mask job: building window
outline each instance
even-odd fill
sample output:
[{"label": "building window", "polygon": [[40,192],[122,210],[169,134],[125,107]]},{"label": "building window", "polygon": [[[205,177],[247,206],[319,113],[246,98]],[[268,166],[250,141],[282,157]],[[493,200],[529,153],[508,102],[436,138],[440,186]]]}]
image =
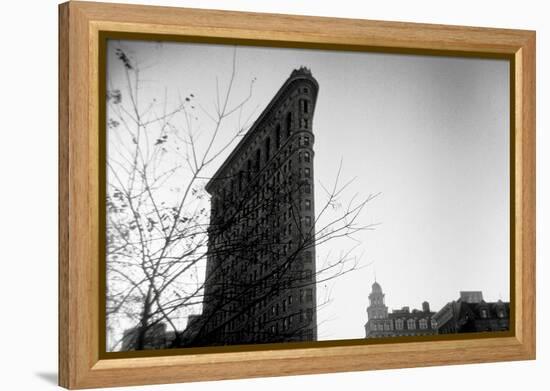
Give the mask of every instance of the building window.
[{"label": "building window", "polygon": [[305,153],[304,151],[304,161],[306,162],[310,162],[311,158],[310,160],[310,153],[306,151]]},{"label": "building window", "polygon": [[[312,288],[307,288],[305,294],[305,301],[308,302],[312,302],[313,300],[313,293]],[[309,270],[309,274],[311,278],[311,270]]]},{"label": "building window", "polygon": [[309,89],[306,87],[303,88],[303,93],[307,93],[305,94],[309,93]]},{"label": "building window", "polygon": [[265,161],[268,162],[270,158],[270,138],[268,137],[265,141]]},{"label": "building window", "polygon": [[304,99],[300,101],[300,104],[302,113],[309,113],[309,101]]},{"label": "building window", "polygon": [[311,192],[311,185],[308,183],[307,182],[304,186],[304,190],[306,194],[310,194]]},{"label": "building window", "polygon": [[311,176],[311,172],[310,168],[306,168],[308,167],[304,168],[304,175],[306,178],[310,178]]},{"label": "building window", "polygon": [[481,318],[483,319],[487,318],[487,310],[485,309],[481,309],[480,314]]},{"label": "building window", "polygon": [[431,328],[433,329],[437,329],[437,322],[436,320],[432,318],[431,321]]},{"label": "building window", "polygon": [[304,262],[307,263],[311,263],[312,260],[312,256],[311,251],[306,251],[304,254]]},{"label": "building window", "polygon": [[426,319],[421,319],[419,322],[419,328],[424,330],[428,328],[428,324]]},{"label": "building window", "polygon": [[407,328],[410,330],[414,330],[416,328],[415,319],[411,318],[407,320]]},{"label": "building window", "polygon": [[241,170],[238,175],[238,188],[240,192],[243,189],[244,185],[244,172]]},{"label": "building window", "polygon": [[256,152],[255,170],[258,171],[260,170],[261,158],[261,152],[259,148]]},{"label": "building window", "polygon": [[396,329],[398,330],[402,330],[403,328],[404,323],[402,319],[396,319],[395,324]]},{"label": "building window", "polygon": [[313,318],[313,310],[311,308],[307,308],[309,309],[306,309],[306,320],[309,322],[311,322]]},{"label": "building window", "polygon": [[306,226],[310,227],[311,225],[311,218],[310,216],[306,216],[305,219]]},{"label": "building window", "polygon": [[300,127],[303,129],[308,129],[309,125],[309,122],[307,118],[302,118],[300,122]]},{"label": "building window", "polygon": [[291,133],[292,123],[292,113],[290,112],[288,112],[286,118],[286,125],[287,137],[290,137]]},{"label": "building window", "polygon": [[305,209],[306,211],[310,211],[311,209],[311,201],[308,199],[306,199],[305,202]]}]

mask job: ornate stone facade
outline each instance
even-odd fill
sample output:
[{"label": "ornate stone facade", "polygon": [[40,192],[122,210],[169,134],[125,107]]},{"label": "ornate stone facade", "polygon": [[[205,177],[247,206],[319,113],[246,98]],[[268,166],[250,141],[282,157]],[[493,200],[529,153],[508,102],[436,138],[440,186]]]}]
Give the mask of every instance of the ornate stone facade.
[{"label": "ornate stone facade", "polygon": [[365,326],[365,332],[366,338],[377,338],[388,337],[409,336],[432,335],[437,333],[437,325],[433,318],[434,312],[430,311],[430,307],[428,302],[422,302],[422,310],[415,309],[411,311],[408,306],[398,310],[394,310],[389,314],[388,308],[385,304],[385,296],[379,283],[375,282],[369,295],[369,305],[367,309],[368,320]]},{"label": "ornate stone facade", "polygon": [[315,213],[313,181],[314,136],[312,127],[318,84],[307,68],[294,70],[257,120],[205,187],[211,196],[211,218],[209,232],[209,244],[202,316],[194,318],[189,330],[185,331],[186,346],[196,346],[317,340],[315,273]]}]

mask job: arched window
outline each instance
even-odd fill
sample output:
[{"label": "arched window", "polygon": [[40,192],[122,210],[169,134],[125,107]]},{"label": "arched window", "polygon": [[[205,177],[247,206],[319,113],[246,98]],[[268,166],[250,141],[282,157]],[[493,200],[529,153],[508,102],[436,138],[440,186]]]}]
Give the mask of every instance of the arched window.
[{"label": "arched window", "polygon": [[419,321],[419,325],[420,329],[426,329],[428,328],[428,324],[426,319],[422,319]]},{"label": "arched window", "polygon": [[270,138],[268,137],[265,141],[265,161],[268,162],[270,158]]},{"label": "arched window", "polygon": [[407,328],[411,330],[415,329],[416,328],[415,319],[411,318],[407,320]]},{"label": "arched window", "polygon": [[292,122],[292,112],[288,112],[286,118],[286,126],[287,136],[288,138],[291,134]]}]

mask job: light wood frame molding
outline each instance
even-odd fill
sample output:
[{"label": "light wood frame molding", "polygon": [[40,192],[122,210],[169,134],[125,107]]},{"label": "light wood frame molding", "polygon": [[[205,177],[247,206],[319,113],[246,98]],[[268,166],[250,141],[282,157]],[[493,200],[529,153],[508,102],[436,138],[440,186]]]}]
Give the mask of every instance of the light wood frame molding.
[{"label": "light wood frame molding", "polygon": [[[531,31],[283,15],[70,1],[59,6],[59,370],[59,384],[70,389],[302,374],[531,359],[535,357],[535,32]],[[203,353],[169,356],[106,359],[100,358],[98,325],[100,313],[97,298],[99,294],[99,174],[99,108],[98,69],[99,37],[101,31],[159,34],[169,37],[199,37],[213,39],[253,40],[268,45],[286,42],[291,44],[342,47],[388,52],[509,58],[511,62],[512,136],[515,141],[511,153],[513,178],[511,185],[512,206],[511,245],[513,259],[511,273],[515,289],[511,291],[511,308],[515,317],[510,335],[506,337],[338,346],[318,346],[218,353]]]}]

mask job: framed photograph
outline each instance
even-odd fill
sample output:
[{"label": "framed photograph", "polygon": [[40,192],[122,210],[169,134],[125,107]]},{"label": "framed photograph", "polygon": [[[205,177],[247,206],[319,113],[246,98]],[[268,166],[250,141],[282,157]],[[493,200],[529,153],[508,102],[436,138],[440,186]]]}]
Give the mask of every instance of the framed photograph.
[{"label": "framed photograph", "polygon": [[535,359],[535,32],[529,31],[80,2],[60,4],[59,229],[60,317],[59,384],[69,389],[531,359]]}]

